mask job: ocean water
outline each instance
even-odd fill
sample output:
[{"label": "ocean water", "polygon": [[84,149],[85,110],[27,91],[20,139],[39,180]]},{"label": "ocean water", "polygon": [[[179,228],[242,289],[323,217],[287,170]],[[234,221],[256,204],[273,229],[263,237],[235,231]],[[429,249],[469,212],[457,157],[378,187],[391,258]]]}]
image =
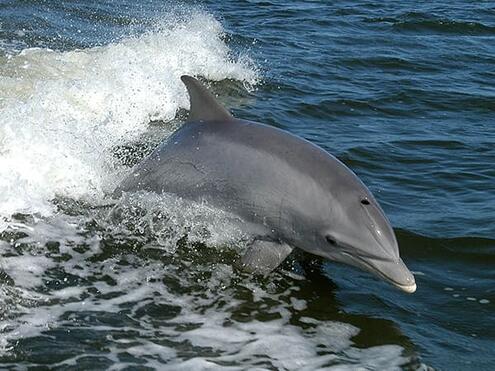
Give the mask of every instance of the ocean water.
[{"label": "ocean water", "polygon": [[[391,370],[395,369],[492,370],[495,366],[495,7],[491,2],[445,1],[412,2],[378,1],[185,1],[40,1],[1,0],[0,5],[0,369],[173,369]],[[394,225],[403,258],[416,275],[418,291],[408,296],[363,272],[301,253],[294,254],[267,278],[256,278],[237,270],[234,263],[247,240],[234,217],[204,205],[189,204],[168,197],[139,193],[112,200],[108,195],[142,158],[184,122],[190,102],[179,78],[183,73],[200,77],[236,116],[280,127],[320,145],[346,163],[372,190]]]}]

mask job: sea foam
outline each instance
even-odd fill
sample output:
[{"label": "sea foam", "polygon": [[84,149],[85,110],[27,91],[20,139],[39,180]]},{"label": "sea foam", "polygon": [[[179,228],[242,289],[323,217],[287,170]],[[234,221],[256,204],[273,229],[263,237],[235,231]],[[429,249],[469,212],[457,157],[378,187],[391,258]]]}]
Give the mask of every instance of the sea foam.
[{"label": "sea foam", "polygon": [[158,120],[167,121],[173,119],[178,109],[188,107],[188,97],[179,76],[185,74],[202,76],[210,80],[235,79],[252,85],[258,80],[256,69],[248,58],[233,55],[225,41],[223,28],[215,18],[206,12],[194,11],[186,16],[169,16],[150,32],[101,47],[79,50],[66,51],[32,48],[16,53],[2,52],[0,70],[0,214],[4,218],[0,228],[5,229],[8,217],[15,213],[51,215],[55,209],[51,200],[58,196],[98,203],[115,185],[121,176],[112,151],[116,146],[131,143],[148,130],[150,121]]}]

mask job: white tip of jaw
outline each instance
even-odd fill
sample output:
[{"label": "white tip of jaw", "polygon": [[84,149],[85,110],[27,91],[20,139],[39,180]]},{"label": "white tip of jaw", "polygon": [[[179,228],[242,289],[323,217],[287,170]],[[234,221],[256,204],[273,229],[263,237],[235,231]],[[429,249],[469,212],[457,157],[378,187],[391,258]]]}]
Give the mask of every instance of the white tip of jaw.
[{"label": "white tip of jaw", "polygon": [[414,283],[410,285],[396,285],[398,288],[407,293],[414,293],[416,291],[417,287],[416,283]]}]

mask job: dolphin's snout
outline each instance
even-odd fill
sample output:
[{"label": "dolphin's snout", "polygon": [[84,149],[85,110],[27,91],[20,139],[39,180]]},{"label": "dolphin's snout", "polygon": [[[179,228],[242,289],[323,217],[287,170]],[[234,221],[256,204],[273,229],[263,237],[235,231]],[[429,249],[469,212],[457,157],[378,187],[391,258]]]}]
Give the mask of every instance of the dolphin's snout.
[{"label": "dolphin's snout", "polygon": [[343,262],[356,266],[373,274],[386,281],[405,292],[410,293],[414,293],[417,287],[415,282],[415,278],[411,272],[400,258],[394,259],[381,258],[374,256],[352,254],[346,251],[341,253],[345,257]]},{"label": "dolphin's snout", "polygon": [[366,265],[370,268],[370,272],[374,273],[398,288],[408,293],[412,293],[416,291],[416,285],[414,276],[401,259],[396,260],[384,260],[366,259]]}]

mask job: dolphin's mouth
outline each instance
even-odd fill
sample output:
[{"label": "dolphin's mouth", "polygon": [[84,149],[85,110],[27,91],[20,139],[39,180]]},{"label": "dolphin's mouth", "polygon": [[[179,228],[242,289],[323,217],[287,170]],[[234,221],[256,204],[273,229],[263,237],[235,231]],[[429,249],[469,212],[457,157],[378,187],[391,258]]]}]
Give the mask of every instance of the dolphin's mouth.
[{"label": "dolphin's mouth", "polygon": [[394,286],[407,293],[415,293],[417,286],[413,275],[400,258],[396,261],[380,258],[380,259],[356,255],[343,251],[342,254],[349,259],[351,264],[368,271],[388,282]]},{"label": "dolphin's mouth", "polygon": [[402,290],[407,293],[413,293],[416,291],[417,287],[416,283],[415,283],[408,285],[402,285],[394,283],[393,283],[396,287]]}]

